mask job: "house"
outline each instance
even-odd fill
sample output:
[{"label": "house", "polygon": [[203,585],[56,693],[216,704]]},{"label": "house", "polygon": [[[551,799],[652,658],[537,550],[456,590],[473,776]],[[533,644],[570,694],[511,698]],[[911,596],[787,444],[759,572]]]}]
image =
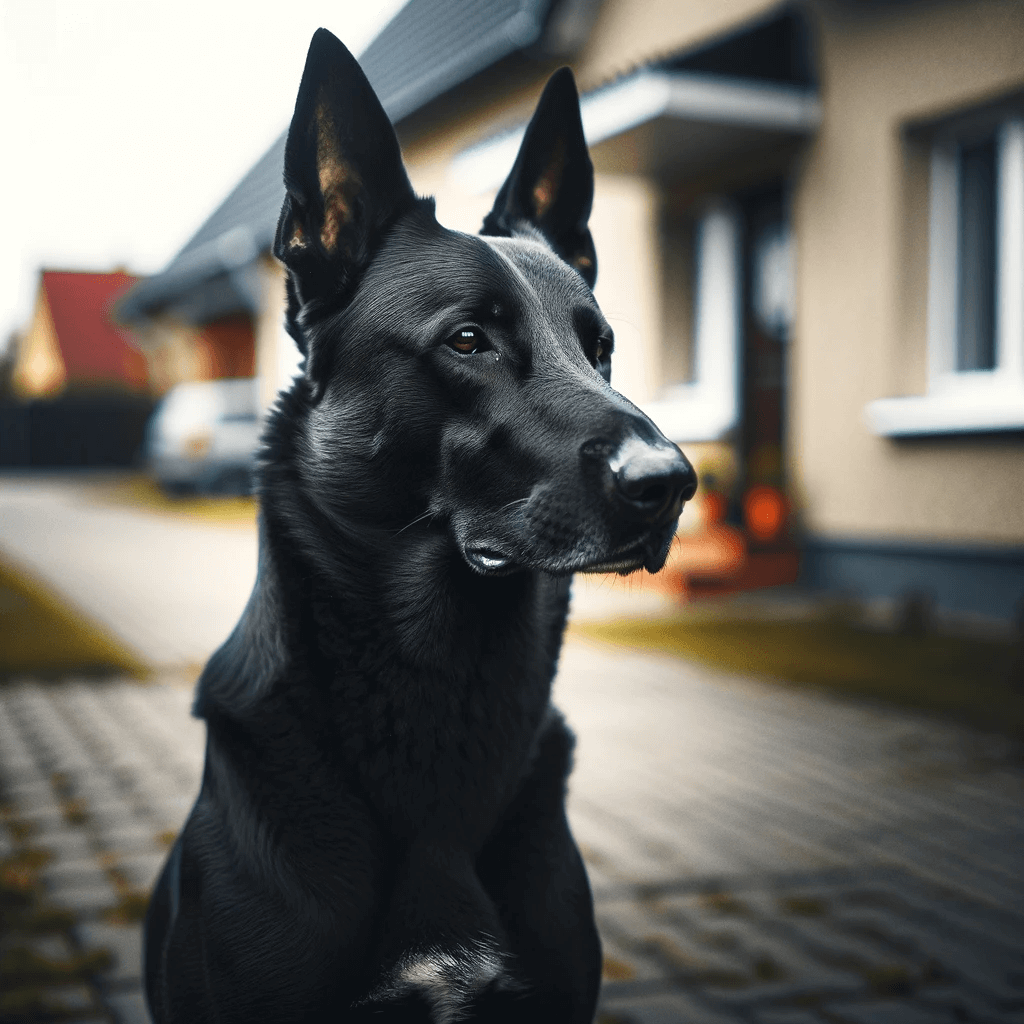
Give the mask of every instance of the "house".
[{"label": "house", "polygon": [[[1008,620],[1024,598],[1024,27],[1024,5],[1007,0],[808,0],[800,4],[722,0],[505,0],[484,6],[445,0],[410,0],[360,59],[396,126],[415,188],[436,195],[442,224],[475,231],[515,153],[523,126],[549,72],[563,62],[574,67],[597,176],[592,228],[599,256],[598,298],[617,334],[614,382],[690,454],[703,478],[702,501],[682,518],[692,540],[687,571],[697,584],[727,584],[757,564],[761,583],[783,580],[797,568],[806,584],[849,595],[890,598],[923,593],[950,613]],[[267,402],[295,365],[295,354],[280,329],[283,294],[280,270],[267,254],[281,197],[282,138],[240,183],[164,273],[140,285],[124,302],[136,316],[191,303],[250,309],[256,324],[256,360]],[[715,535],[740,542],[702,562]],[[453,50],[447,26],[459,19],[461,44]]]},{"label": "house", "polygon": [[32,317],[27,329],[17,339],[9,371],[9,395],[0,400],[0,466],[125,466],[133,463],[141,445],[144,426],[152,405],[146,361],[134,344],[130,331],[114,322],[112,313],[115,303],[140,279],[121,270],[108,273],[44,270],[41,274]]},{"label": "house", "polygon": [[23,400],[53,398],[67,391],[91,390],[140,392],[147,388],[146,364],[127,330],[113,322],[111,314],[114,303],[137,282],[139,278],[122,271],[107,273],[42,270],[31,321],[19,342],[11,371],[12,391]]}]

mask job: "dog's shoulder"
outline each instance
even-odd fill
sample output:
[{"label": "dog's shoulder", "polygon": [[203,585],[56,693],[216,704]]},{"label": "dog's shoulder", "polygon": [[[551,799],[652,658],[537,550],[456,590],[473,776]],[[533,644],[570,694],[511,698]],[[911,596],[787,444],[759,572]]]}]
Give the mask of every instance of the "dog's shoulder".
[{"label": "dog's shoulder", "polygon": [[290,660],[284,633],[283,609],[275,589],[266,585],[258,578],[245,609],[231,634],[209,659],[197,683],[192,713],[199,718],[239,717],[251,712],[270,691],[274,682],[287,674]]}]

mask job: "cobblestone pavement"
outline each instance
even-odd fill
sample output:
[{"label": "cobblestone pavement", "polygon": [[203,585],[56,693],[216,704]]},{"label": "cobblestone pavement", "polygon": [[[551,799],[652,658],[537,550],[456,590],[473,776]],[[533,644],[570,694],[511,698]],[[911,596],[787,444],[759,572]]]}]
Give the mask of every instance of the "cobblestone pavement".
[{"label": "cobblestone pavement", "polygon": [[[1024,770],[1009,744],[898,712],[845,703],[698,669],[683,662],[595,647],[569,640],[556,689],[559,700],[580,737],[569,811],[590,869],[606,954],[601,1019],[607,1024],[937,1024],[944,1022],[1024,1022]],[[64,908],[23,942],[22,961],[78,964],[71,983],[44,993],[79,1023],[146,1021],[140,985],[140,912],[168,845],[195,796],[201,766],[203,726],[188,716],[190,693],[185,686],[73,680],[47,685],[27,680],[0,687],[0,780],[3,804],[0,850],[10,881],[42,879],[42,908]]]}]

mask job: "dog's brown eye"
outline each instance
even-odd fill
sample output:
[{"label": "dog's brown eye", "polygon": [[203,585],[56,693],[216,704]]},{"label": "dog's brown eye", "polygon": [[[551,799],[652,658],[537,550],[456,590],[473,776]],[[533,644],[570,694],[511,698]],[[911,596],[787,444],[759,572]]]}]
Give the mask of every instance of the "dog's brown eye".
[{"label": "dog's brown eye", "polygon": [[472,354],[486,347],[485,340],[482,332],[475,328],[462,328],[448,339],[448,345],[459,353],[466,354]]}]

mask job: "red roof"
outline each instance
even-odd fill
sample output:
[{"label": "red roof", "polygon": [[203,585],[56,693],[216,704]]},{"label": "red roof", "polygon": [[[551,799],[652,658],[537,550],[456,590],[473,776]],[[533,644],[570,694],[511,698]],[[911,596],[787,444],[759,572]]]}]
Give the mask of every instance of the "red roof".
[{"label": "red roof", "polygon": [[130,344],[131,332],[112,323],[111,310],[115,301],[139,279],[135,276],[121,272],[99,273],[43,271],[42,281],[69,384],[126,384],[134,389],[146,384],[146,363],[140,352]]}]

